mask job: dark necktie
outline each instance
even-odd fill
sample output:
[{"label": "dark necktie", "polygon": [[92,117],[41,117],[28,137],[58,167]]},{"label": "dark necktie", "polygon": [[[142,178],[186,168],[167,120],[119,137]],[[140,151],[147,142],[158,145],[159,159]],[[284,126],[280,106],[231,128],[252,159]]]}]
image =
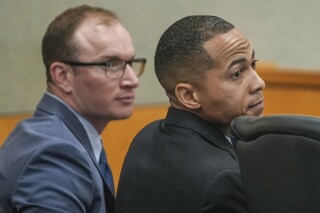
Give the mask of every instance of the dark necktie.
[{"label": "dark necktie", "polygon": [[107,162],[107,157],[104,149],[102,146],[102,148],[99,160],[99,167],[100,171],[108,186],[111,192],[114,194],[114,184],[113,179],[112,172]]},{"label": "dark necktie", "polygon": [[234,146],[235,144],[238,140],[238,139],[232,136],[230,136],[230,138],[231,142]]}]

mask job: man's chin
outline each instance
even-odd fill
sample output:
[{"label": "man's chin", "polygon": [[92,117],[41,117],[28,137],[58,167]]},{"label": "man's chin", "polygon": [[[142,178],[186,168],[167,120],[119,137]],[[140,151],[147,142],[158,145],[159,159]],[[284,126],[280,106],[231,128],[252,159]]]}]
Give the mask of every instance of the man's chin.
[{"label": "man's chin", "polygon": [[127,118],[131,117],[132,113],[132,110],[128,111],[125,111],[117,113],[114,117],[113,120],[118,120],[129,119]]}]

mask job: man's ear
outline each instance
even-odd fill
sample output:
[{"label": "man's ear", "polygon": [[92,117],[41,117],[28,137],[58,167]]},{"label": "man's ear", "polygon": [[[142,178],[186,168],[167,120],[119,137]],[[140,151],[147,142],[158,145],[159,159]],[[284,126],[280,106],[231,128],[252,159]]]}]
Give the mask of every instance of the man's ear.
[{"label": "man's ear", "polygon": [[72,81],[71,81],[73,76],[72,75],[72,69],[67,65],[63,63],[59,62],[55,62],[51,64],[50,68],[50,72],[53,83],[60,88],[66,93],[68,93],[72,92]]},{"label": "man's ear", "polygon": [[200,105],[197,93],[195,89],[192,85],[185,83],[180,83],[176,85],[175,90],[175,94],[177,98],[178,101],[184,106],[189,109],[196,109],[200,108]]}]

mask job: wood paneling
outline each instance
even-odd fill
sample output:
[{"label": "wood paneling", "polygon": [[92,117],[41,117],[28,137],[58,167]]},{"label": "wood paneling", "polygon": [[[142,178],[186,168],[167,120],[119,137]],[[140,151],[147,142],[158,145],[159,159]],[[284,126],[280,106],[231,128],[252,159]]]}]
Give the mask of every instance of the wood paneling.
[{"label": "wood paneling", "polygon": [[320,116],[320,72],[316,72],[297,70],[281,69],[277,69],[274,67],[267,66],[263,66],[258,69],[259,76],[266,82],[266,87],[264,91],[265,103],[264,115],[277,114],[304,114],[309,115]]}]

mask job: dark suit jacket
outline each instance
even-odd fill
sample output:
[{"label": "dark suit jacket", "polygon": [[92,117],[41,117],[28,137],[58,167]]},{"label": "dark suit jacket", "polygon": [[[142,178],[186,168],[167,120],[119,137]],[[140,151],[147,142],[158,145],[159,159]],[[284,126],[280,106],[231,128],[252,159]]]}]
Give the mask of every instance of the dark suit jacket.
[{"label": "dark suit jacket", "polygon": [[0,150],[0,213],[21,212],[57,212],[81,212],[106,213],[106,205],[109,213],[114,211],[114,198],[101,178],[91,145],[84,127],[70,109],[55,99],[47,95],[44,95],[37,108],[33,117],[23,121],[19,124],[10,135]]},{"label": "dark suit jacket", "polygon": [[244,199],[243,190],[237,159],[234,150],[223,134],[200,118],[192,113],[172,108],[170,108],[165,120],[156,121],[146,126],[134,139],[126,156],[121,173],[117,196],[116,209],[116,213],[168,213],[175,212],[179,213],[212,212],[223,212],[227,213],[238,212],[247,212],[247,207]]}]

